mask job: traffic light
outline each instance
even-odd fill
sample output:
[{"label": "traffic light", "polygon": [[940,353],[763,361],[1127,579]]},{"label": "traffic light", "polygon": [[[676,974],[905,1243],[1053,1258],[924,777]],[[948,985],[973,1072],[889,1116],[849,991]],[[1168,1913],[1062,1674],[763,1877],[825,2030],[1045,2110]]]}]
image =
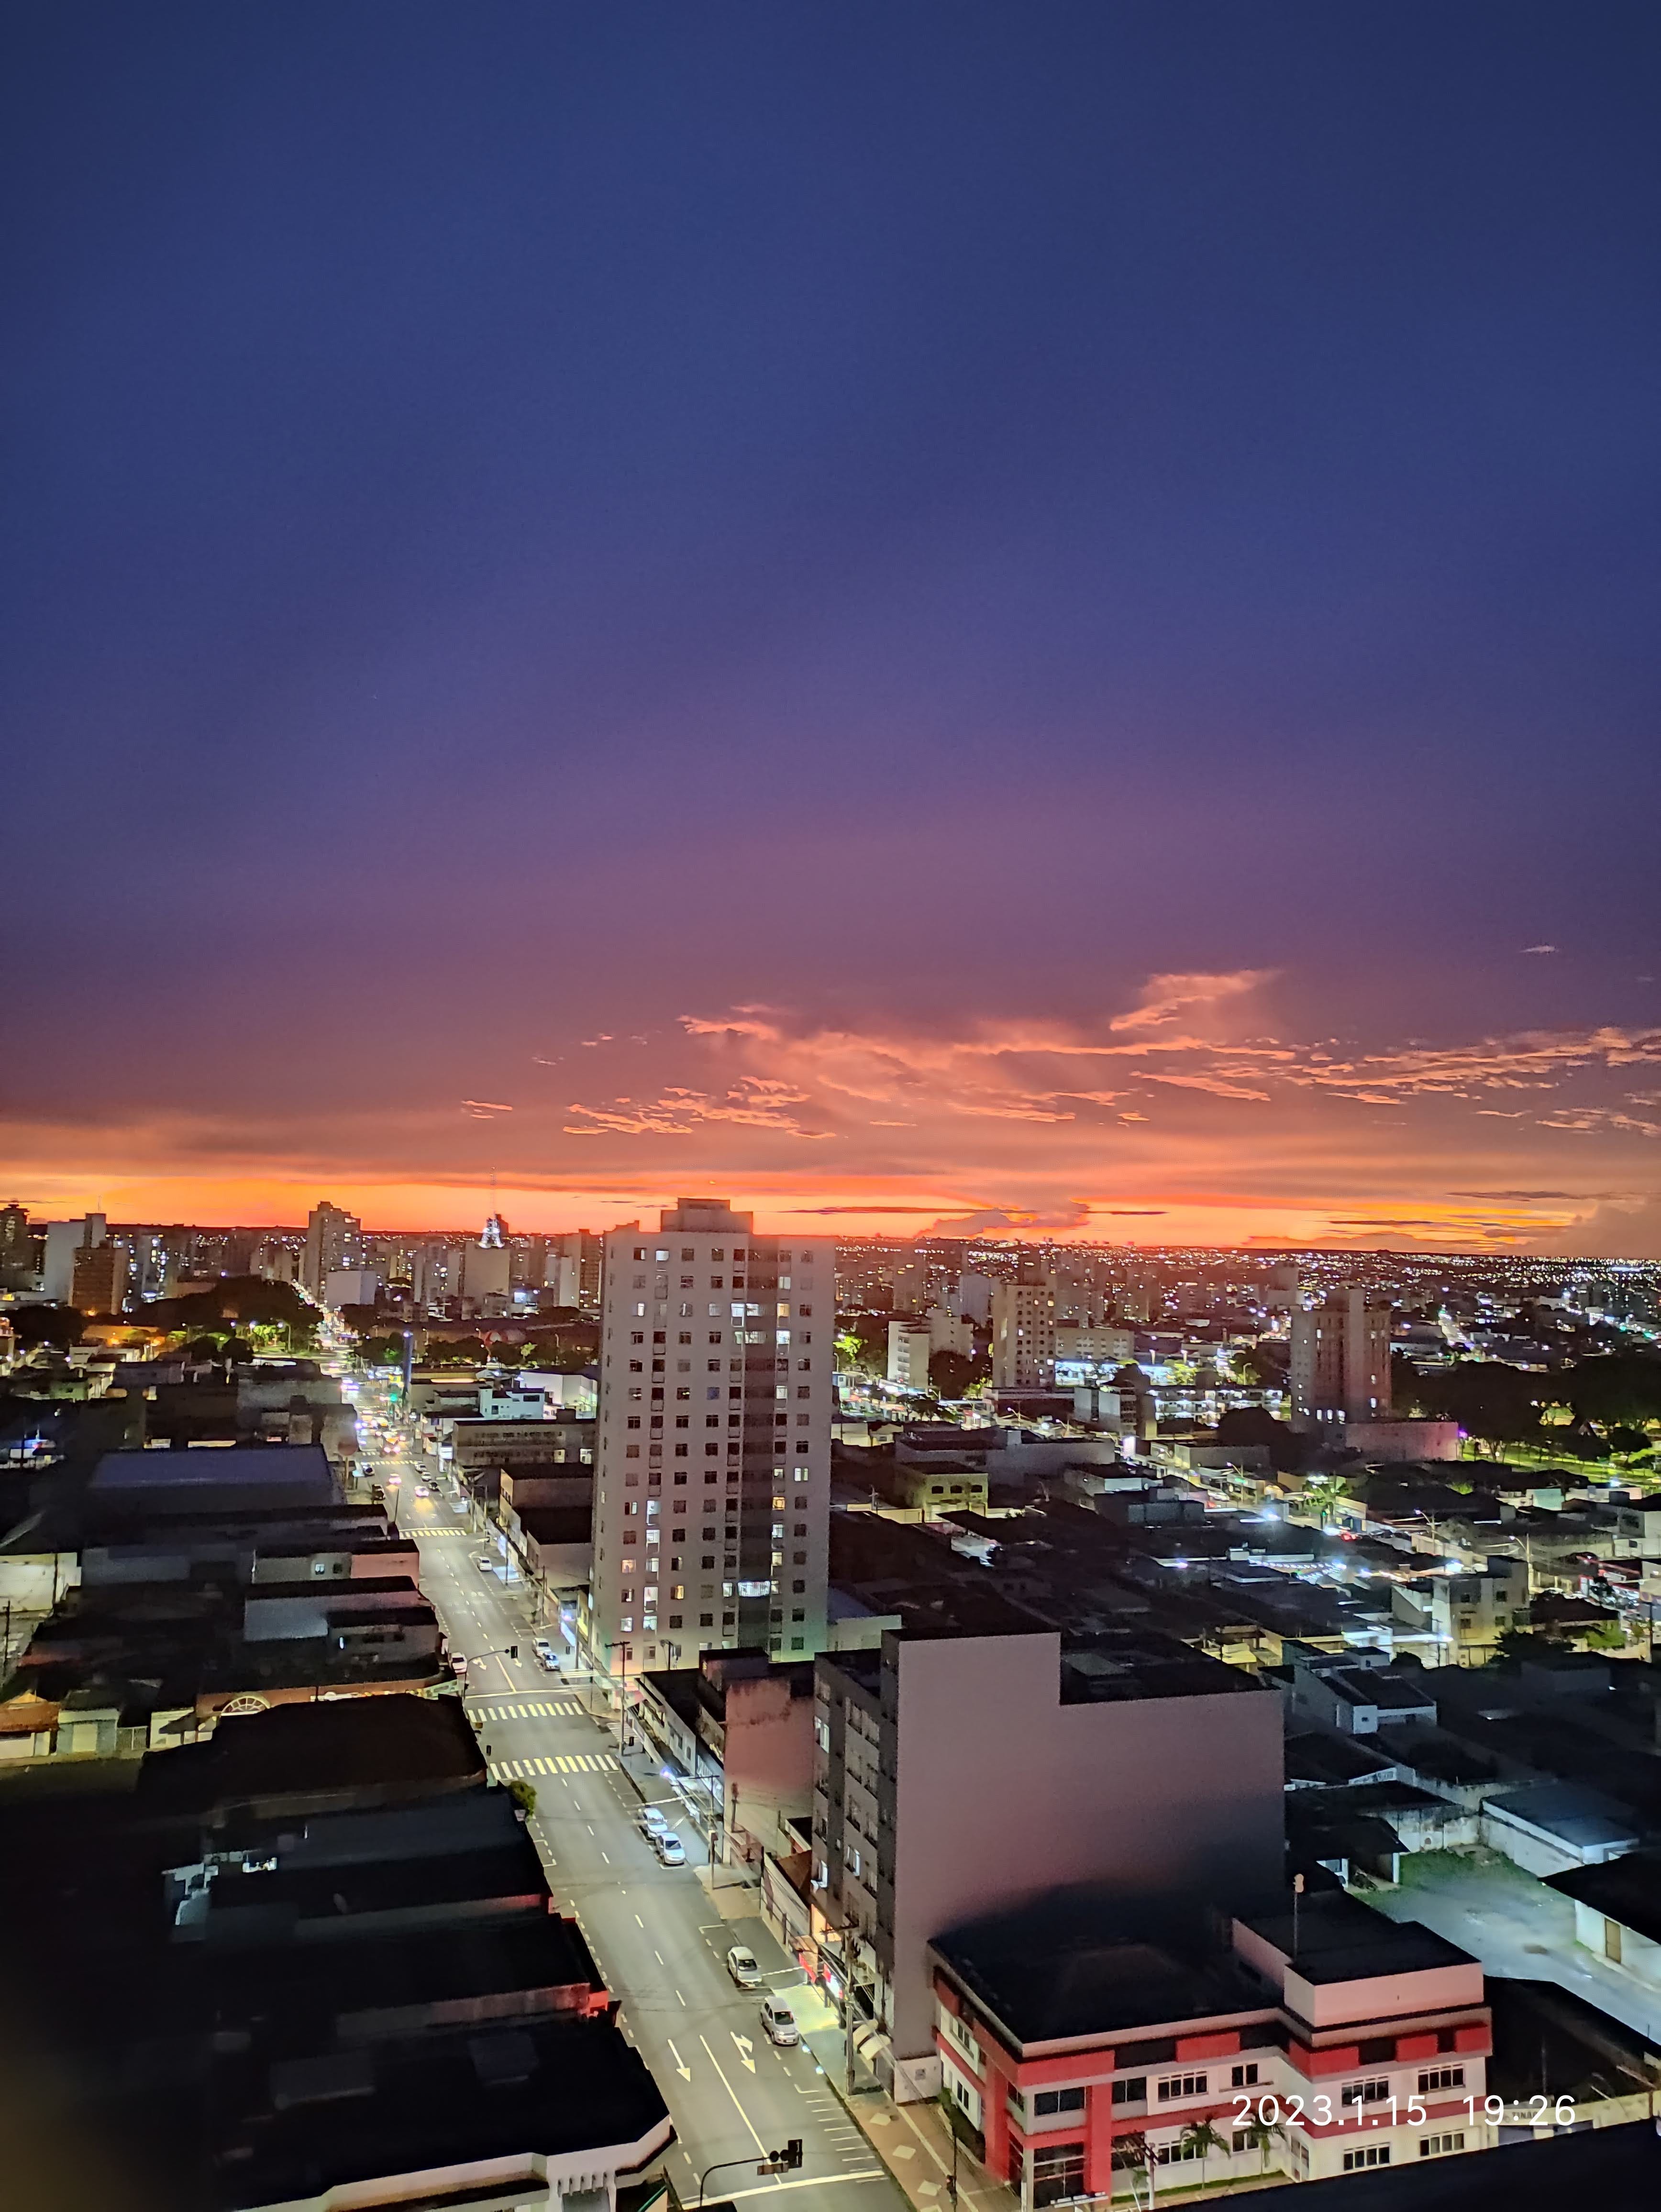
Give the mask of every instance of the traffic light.
[{"label": "traffic light", "polygon": [[517,1661],[519,1656],[519,1647],[516,1643],[508,1647],[508,1656],[511,1660]]},{"label": "traffic light", "polygon": [[757,2173],[774,2173],[798,2169],[802,2166],[804,2158],[803,2139],[791,2137],[782,2148],[770,2153],[766,2160],[757,2166]]}]

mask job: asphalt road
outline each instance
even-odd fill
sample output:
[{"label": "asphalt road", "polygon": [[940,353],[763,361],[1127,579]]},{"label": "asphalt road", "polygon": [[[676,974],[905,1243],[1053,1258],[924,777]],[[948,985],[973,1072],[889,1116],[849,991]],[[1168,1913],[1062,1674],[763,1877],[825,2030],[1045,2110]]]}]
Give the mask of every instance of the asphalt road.
[{"label": "asphalt road", "polygon": [[[711,2200],[791,2193],[794,2212],[908,2212],[904,2197],[855,2128],[806,2047],[775,2048],[760,2026],[758,1993],[737,1989],[723,1966],[727,1948],[751,1934],[720,1918],[695,1869],[705,1857],[701,1835],[684,1816],[675,1823],[689,1852],[685,1869],[665,1869],[635,1826],[641,1796],[617,1759],[616,1726],[589,1717],[584,1682],[545,1673],[532,1655],[528,1594],[474,1565],[488,1547],[441,1497],[416,1498],[417,1470],[401,1464],[399,1519],[421,1545],[423,1583],[455,1650],[469,1655],[468,1706],[498,1776],[530,1781],[538,1796],[532,1826],[560,1908],[575,1912],[622,2008],[623,2026],[644,2056],[670,2106],[678,2134],[669,2171],[683,2199],[696,2203],[703,2171],[720,2161],[744,2161],[710,2177]],[[803,2167],[782,2177],[757,2177],[753,2162],[795,2136],[804,2142]],[[770,1978],[787,1996],[802,1980],[793,1966]],[[502,1656],[517,1643],[518,1662]]]}]

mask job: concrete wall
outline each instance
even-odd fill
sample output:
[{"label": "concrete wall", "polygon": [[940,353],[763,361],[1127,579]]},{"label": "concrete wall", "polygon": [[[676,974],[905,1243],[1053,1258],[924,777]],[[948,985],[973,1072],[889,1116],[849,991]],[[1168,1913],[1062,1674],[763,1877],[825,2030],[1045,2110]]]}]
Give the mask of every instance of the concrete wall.
[{"label": "concrete wall", "polygon": [[788,1680],[776,1676],[729,1680],[727,1686],[723,1770],[726,1778],[728,1825],[751,1835],[764,1849],[783,1849],[780,1817],[802,1819],[811,1812],[813,1774],[812,1696],[793,1697]]},{"label": "concrete wall", "polygon": [[1133,1896],[1187,1889],[1220,1902],[1272,1887],[1280,1877],[1283,1844],[1283,1762],[1280,1698],[1270,1690],[1062,1705],[1058,1633],[885,1642],[885,1756],[895,1763],[892,1904],[883,1902],[891,1931],[891,2033],[897,2063],[932,2052],[934,2013],[925,1945],[957,1924],[1065,1885],[1103,1882]]},{"label": "concrete wall", "polygon": [[1578,1900],[1574,1902],[1576,1941],[1601,1960],[1612,1956],[1605,1928],[1614,1926],[1620,1966],[1652,1987],[1661,1987],[1661,1945],[1620,1923],[1608,1923],[1603,1913]]}]

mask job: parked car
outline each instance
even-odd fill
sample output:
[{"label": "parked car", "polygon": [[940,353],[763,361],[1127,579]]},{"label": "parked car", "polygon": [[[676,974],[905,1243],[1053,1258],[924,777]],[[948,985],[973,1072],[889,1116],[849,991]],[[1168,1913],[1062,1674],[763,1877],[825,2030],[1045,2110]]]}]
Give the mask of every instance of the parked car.
[{"label": "parked car", "polygon": [[671,1824],[658,1808],[649,1804],[642,1806],[636,1816],[636,1824],[642,1834],[654,1842],[660,1836],[672,1833]]},{"label": "parked car", "polygon": [[730,1976],[739,1988],[756,1988],[761,1985],[762,1977],[757,1960],[748,1948],[741,1945],[734,1945],[726,1954],[726,1965]]},{"label": "parked car", "polygon": [[496,1561],[489,1555],[475,1555],[474,1564],[479,1571],[485,1573],[494,1573],[496,1570]]},{"label": "parked car", "polygon": [[794,2014],[782,1997],[770,1992],[762,1998],[759,2009],[763,2026],[770,2041],[779,2046],[793,2046],[800,2042],[800,2033]]},{"label": "parked car", "polygon": [[539,1637],[533,1639],[532,1649],[538,1663],[548,1672],[559,1672],[560,1660],[552,1644],[548,1638]]},{"label": "parked car", "polygon": [[685,1850],[680,1838],[671,1830],[654,1831],[650,1839],[660,1863],[666,1866],[683,1866],[685,1863]]}]

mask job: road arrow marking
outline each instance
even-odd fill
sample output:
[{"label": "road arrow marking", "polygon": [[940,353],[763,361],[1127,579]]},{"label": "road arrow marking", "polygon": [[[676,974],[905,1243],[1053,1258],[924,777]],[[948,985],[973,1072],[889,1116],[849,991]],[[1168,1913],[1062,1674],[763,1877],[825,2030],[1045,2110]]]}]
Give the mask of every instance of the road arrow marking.
[{"label": "road arrow marking", "polygon": [[736,2031],[731,2031],[732,2039],[738,2050],[741,2063],[752,2074],[756,2072],[756,2064],[752,2056],[753,2045],[751,2039],[739,2035]]},{"label": "road arrow marking", "polygon": [[666,2038],[668,2048],[673,2058],[678,2070],[683,2078],[690,2081],[692,2077],[691,2069],[684,2063],[672,2040]]}]

